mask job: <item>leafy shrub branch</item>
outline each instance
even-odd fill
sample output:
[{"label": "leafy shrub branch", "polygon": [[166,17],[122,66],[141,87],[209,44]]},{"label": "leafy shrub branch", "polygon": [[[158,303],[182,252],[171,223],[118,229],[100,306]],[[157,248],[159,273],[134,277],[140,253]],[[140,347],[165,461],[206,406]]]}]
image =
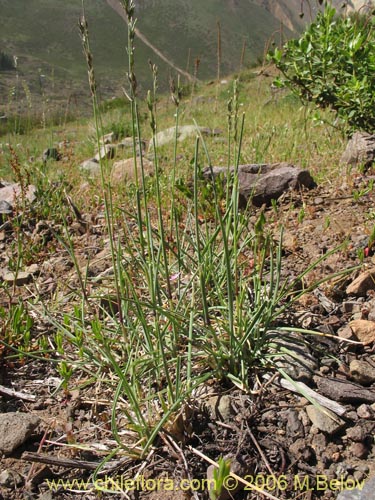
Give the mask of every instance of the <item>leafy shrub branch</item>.
[{"label": "leafy shrub branch", "polygon": [[375,131],[375,36],[374,31],[375,19],[371,16],[365,16],[358,13],[347,17],[339,17],[330,3],[326,2],[324,11],[319,13],[316,19],[299,38],[288,41],[281,50],[277,47],[269,57],[284,76],[277,79],[275,84],[280,87],[287,87],[305,103],[314,102],[319,108],[329,108],[335,111],[337,116],[349,127],[349,131],[360,130],[371,132]]}]

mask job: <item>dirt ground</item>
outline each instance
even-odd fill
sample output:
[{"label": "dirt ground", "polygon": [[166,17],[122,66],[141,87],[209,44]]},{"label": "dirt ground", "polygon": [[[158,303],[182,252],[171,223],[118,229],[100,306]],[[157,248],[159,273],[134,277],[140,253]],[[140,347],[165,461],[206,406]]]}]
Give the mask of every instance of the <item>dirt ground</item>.
[{"label": "dirt ground", "polygon": [[[282,274],[285,278],[296,276],[314,261],[343,244],[306,277],[305,287],[325,276],[358,266],[343,277],[333,278],[314,292],[306,293],[284,321],[286,325],[319,331],[322,336],[310,335],[308,346],[301,347],[299,364],[292,356],[279,361],[293,379],[301,382],[343,410],[340,416],[317,415],[307,396],[282,385],[273,371],[261,370],[252,374],[252,390],[247,395],[234,386],[219,384],[208,385],[190,401],[185,413],[182,440],[176,440],[166,432],[160,437],[146,460],[133,460],[117,453],[93,479],[92,473],[100,462],[116,446],[111,434],[110,395],[96,393],[100,388],[89,385],[81,390],[56,391],[60,380],[52,365],[38,359],[10,357],[7,348],[2,349],[0,385],[35,397],[34,401],[0,393],[0,413],[21,412],[39,416],[40,423],[26,440],[9,455],[4,454],[0,463],[0,492],[4,500],[94,499],[98,498],[201,499],[209,498],[204,483],[209,465],[200,453],[215,461],[221,456],[230,457],[233,471],[248,482],[237,490],[234,477],[220,498],[252,499],[265,498],[254,486],[265,491],[272,499],[335,499],[341,491],[359,486],[375,476],[375,375],[374,341],[350,343],[347,339],[357,340],[348,326],[352,320],[375,320],[375,292],[370,287],[360,294],[348,294],[348,286],[365,270],[375,268],[370,237],[375,223],[374,193],[371,188],[372,171],[338,178],[336,184],[328,183],[307,192],[286,194],[276,208],[266,208],[266,218],[276,237],[280,223],[284,225],[284,254]],[[14,296],[0,290],[0,305],[5,308],[19,297],[32,300],[34,285],[46,300],[54,294],[59,282],[68,282],[75,274],[66,252],[56,244],[54,254],[45,253],[41,258],[34,283],[18,287]],[[111,266],[110,255],[96,253],[101,237],[100,224],[93,224],[92,229],[82,233],[76,226],[75,243],[82,251],[78,258],[84,266],[90,251],[94,253],[95,273],[103,272]],[[10,245],[14,235],[12,226],[0,227],[0,268],[6,267]],[[30,235],[53,241],[53,234],[48,233],[49,221],[28,221]],[[52,327],[40,317],[35,324],[35,335],[40,335]],[[85,484],[62,483],[75,480],[89,481]],[[290,342],[300,346],[297,334]],[[60,485],[52,488],[47,483],[53,480]],[[68,301],[60,307],[70,308]],[[110,491],[102,492],[104,484]],[[92,221],[95,217],[82,214]]]}]

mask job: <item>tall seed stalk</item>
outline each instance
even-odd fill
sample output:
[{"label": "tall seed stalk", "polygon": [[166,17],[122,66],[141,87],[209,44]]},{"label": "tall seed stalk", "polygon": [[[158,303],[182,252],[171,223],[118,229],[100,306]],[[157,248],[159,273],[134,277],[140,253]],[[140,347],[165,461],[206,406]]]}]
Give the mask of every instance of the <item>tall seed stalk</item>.
[{"label": "tall seed stalk", "polygon": [[[103,135],[103,129],[99,107],[97,92],[97,85],[95,76],[92,52],[90,48],[88,24],[85,15],[84,4],[84,0],[82,0],[82,14],[79,20],[79,28],[82,42],[83,50],[86,59],[88,75],[88,81],[92,100],[96,137],[97,148],[100,154],[101,146],[101,138]],[[112,217],[113,209],[111,190],[109,189],[105,179],[105,172],[106,162],[100,156],[100,165],[101,181],[105,211],[105,217],[109,240],[113,267],[116,269],[118,256],[116,250],[115,234]],[[115,285],[120,319],[120,324],[124,327],[121,304],[122,289],[120,276],[114,272]],[[126,334],[123,327],[124,336],[126,341]]]}]

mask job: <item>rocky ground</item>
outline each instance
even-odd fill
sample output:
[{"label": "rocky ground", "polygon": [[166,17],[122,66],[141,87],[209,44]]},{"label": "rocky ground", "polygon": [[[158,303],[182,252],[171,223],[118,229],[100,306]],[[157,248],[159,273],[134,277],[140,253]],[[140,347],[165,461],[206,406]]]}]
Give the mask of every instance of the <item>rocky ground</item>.
[{"label": "rocky ground", "polygon": [[[285,345],[291,353],[275,361],[296,383],[288,382],[265,370],[252,374],[252,389],[248,395],[233,386],[213,384],[202,387],[185,409],[187,426],[178,441],[165,432],[145,461],[136,461],[119,454],[108,461],[97,477],[96,489],[92,483],[92,472],[115,445],[111,432],[111,394],[96,393],[100,388],[82,384],[79,390],[58,390],[61,381],[52,364],[39,359],[14,356],[9,348],[2,345],[0,383],[0,452],[0,491],[3,499],[28,499],[33,500],[115,498],[209,498],[198,483],[212,473],[203,455],[215,460],[224,455],[231,458],[233,471],[248,482],[234,490],[235,478],[228,486],[234,493],[222,493],[220,498],[256,499],[265,497],[254,486],[265,491],[269,498],[290,499],[366,498],[350,491],[356,488],[374,489],[370,478],[375,477],[375,261],[373,256],[372,237],[375,221],[373,175],[370,169],[366,174],[352,173],[307,191],[283,194],[277,207],[254,208],[253,223],[263,209],[276,238],[280,224],[284,225],[283,277],[297,276],[322,255],[328,255],[306,279],[305,287],[332,274],[331,280],[302,297],[283,322],[288,325],[317,331],[321,334],[309,336],[307,346],[298,333],[276,341]],[[4,311],[10,306],[42,297],[44,301],[54,301],[60,312],[72,307],[69,292],[76,286],[77,276],[67,251],[56,239],[57,230],[52,219],[34,218],[31,211],[23,223],[30,244],[45,247],[39,254],[39,260],[16,277],[9,272],[3,273],[3,286],[0,290],[0,304]],[[81,270],[89,263],[91,276],[109,276],[112,263],[108,247],[104,244],[102,206],[89,213],[70,217],[69,225]],[[0,267],[5,270],[9,263],[11,247],[17,239],[15,219],[4,214],[0,230]],[[40,336],[52,329],[37,307],[31,313],[34,320],[33,335]],[[54,492],[48,486],[48,480],[89,480],[89,485],[76,484],[65,488],[61,482]],[[185,492],[180,488],[182,479],[195,481],[192,488]],[[109,477],[115,482],[107,488],[113,493],[98,491]],[[126,493],[123,481],[137,477],[139,482],[130,484]],[[165,485],[173,479],[174,488],[157,487],[153,480]],[[311,396],[319,402],[323,411],[309,402]],[[7,325],[3,321],[2,334],[5,338]],[[329,252],[340,245],[335,253]]]}]

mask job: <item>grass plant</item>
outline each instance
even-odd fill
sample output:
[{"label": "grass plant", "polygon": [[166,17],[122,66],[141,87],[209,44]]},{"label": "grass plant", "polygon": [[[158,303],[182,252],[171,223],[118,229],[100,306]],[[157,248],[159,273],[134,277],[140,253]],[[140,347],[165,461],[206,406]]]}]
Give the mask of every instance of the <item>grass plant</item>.
[{"label": "grass plant", "polygon": [[[116,444],[103,461],[102,466],[119,451],[136,458],[145,458],[161,436],[167,435],[182,442],[189,437],[187,408],[194,403],[194,390],[208,381],[217,381],[249,391],[256,371],[272,369],[278,339],[288,335],[292,329],[283,323],[284,314],[305,294],[322,282],[317,281],[304,286],[305,277],[333,253],[329,252],[291,280],[282,280],[283,252],[283,227],[276,242],[268,228],[264,211],[257,212],[255,223],[252,209],[239,210],[238,166],[243,162],[262,162],[285,159],[308,163],[320,155],[319,147],[324,143],[329,146],[325,168],[336,153],[331,143],[341,144],[342,136],[334,131],[329,139],[323,124],[311,125],[293,102],[281,97],[274,108],[265,106],[259,109],[240,93],[257,87],[253,80],[245,87],[246,75],[223,88],[219,102],[224,103],[209,120],[226,122],[227,138],[223,144],[215,144],[213,137],[203,138],[198,125],[204,125],[209,104],[195,113],[196,134],[194,142],[179,144],[177,127],[193,111],[183,102],[181,82],[171,79],[170,89],[173,105],[159,102],[157,92],[158,82],[157,66],[150,64],[153,84],[144,103],[138,97],[135,70],[135,6],[133,0],[122,0],[128,24],[128,85],[125,91],[127,101],[123,118],[115,112],[119,130],[130,129],[133,142],[134,184],[123,186],[119,195],[110,183],[108,160],[101,160],[98,199],[104,205],[105,233],[110,252],[113,273],[100,282],[79,264],[75,240],[69,228],[72,216],[65,188],[53,189],[41,167],[38,173],[39,191],[45,194],[38,213],[53,206],[62,228],[55,237],[75,267],[78,286],[72,291],[75,306],[69,311],[60,311],[37,296],[26,306],[19,304],[8,311],[0,310],[11,336],[18,330],[17,352],[29,351],[33,312],[47,318],[54,331],[47,344],[44,337],[31,354],[36,358],[47,357],[55,365],[65,393],[84,384],[96,384],[111,400],[111,432]],[[93,109],[96,146],[99,150],[103,134],[113,128],[113,109],[103,117],[103,108],[98,98],[87,22],[84,14],[79,22],[87,66]],[[143,167],[144,155],[139,147],[146,127],[145,110],[152,143],[154,177],[148,181]],[[226,188],[220,184],[202,179],[203,166],[228,165]],[[161,116],[165,125],[175,125],[174,144],[169,150],[158,146],[157,136]],[[314,126],[324,140],[307,148],[300,132]],[[27,248],[19,232],[16,270],[22,267]],[[269,89],[263,86],[257,95],[264,103],[270,98]],[[222,461],[216,477],[223,479],[228,473],[226,461]],[[207,96],[216,99],[217,88],[207,89]],[[5,337],[5,346],[12,348],[12,338]],[[219,498],[220,489],[211,493],[211,498]],[[285,116],[293,114],[293,119],[285,124]],[[183,170],[189,168],[193,182]],[[301,208],[299,224],[306,213]],[[274,202],[274,217],[279,214]],[[228,176],[232,165],[234,170],[233,176]]]},{"label": "grass plant", "polygon": [[[169,210],[164,203],[160,165],[161,157],[156,138],[158,127],[157,84],[157,67],[151,64],[154,85],[147,98],[155,174],[153,180],[153,196],[147,191],[142,152],[134,175],[135,189],[127,194],[126,208],[114,209],[113,190],[108,180],[106,161],[101,161],[101,185],[107,231],[114,273],[108,284],[113,294],[110,308],[104,307],[103,296],[100,292],[89,295],[90,278],[82,273],[75,255],[74,243],[67,227],[60,237],[76,269],[79,285],[76,297],[81,300],[72,313],[60,315],[44,310],[57,332],[54,339],[57,366],[65,391],[76,373],[82,371],[113,393],[112,416],[112,432],[119,448],[134,456],[145,457],[159,435],[166,431],[176,436],[184,434],[184,408],[191,398],[194,389],[209,379],[227,381],[248,391],[253,369],[269,366],[273,359],[267,354],[276,334],[285,336],[289,330],[279,325],[279,317],[306,291],[295,286],[320,260],[290,283],[281,283],[282,251],[282,238],[276,244],[265,228],[265,219],[262,211],[254,227],[250,222],[250,211],[239,211],[238,167],[241,161],[246,117],[240,113],[241,102],[238,82],[234,82],[227,109],[228,139],[226,155],[228,167],[234,164],[234,174],[222,197],[219,185],[210,184],[211,208],[208,216],[204,192],[207,182],[201,180],[202,164],[213,165],[208,146],[197,127],[193,159],[193,182],[191,198],[185,198],[177,188],[177,164],[180,93],[179,84],[170,86],[175,108],[175,137],[169,189]],[[139,105],[134,67],[134,3],[123,1],[128,21],[128,76],[129,88],[126,92],[130,105],[133,143],[133,159],[137,159],[137,144],[142,141]],[[86,18],[82,15],[80,25],[84,49],[86,56],[98,147],[103,133],[102,120],[96,90],[93,60],[90,48]],[[127,422],[120,431],[117,423],[123,419]]]}]

